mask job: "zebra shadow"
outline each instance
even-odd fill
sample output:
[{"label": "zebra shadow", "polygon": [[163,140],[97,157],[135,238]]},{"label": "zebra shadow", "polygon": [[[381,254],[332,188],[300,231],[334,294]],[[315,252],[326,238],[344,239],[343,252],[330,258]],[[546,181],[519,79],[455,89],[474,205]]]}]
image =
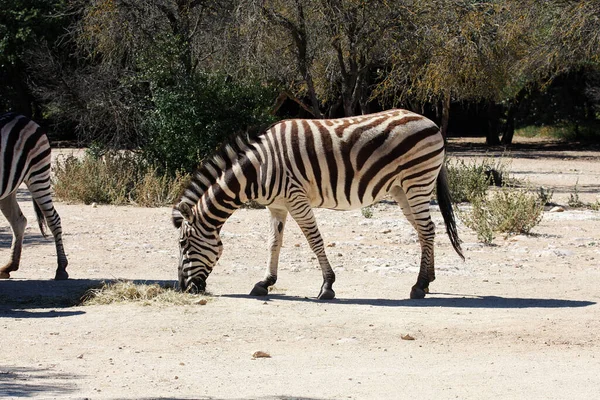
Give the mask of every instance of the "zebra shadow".
[{"label": "zebra shadow", "polygon": [[0,318],[49,318],[73,316],[84,314],[83,310],[68,309],[80,303],[82,297],[90,288],[97,287],[102,284],[103,280],[93,279],[71,279],[63,281],[58,281],[50,279],[45,280],[27,279],[16,279],[12,278],[7,280],[0,280]]},{"label": "zebra shadow", "polygon": [[[24,238],[23,243],[24,247],[30,246],[43,245],[50,245],[54,246],[54,242],[51,236],[45,238],[41,233],[36,233],[26,232]],[[12,230],[8,227],[0,227],[0,249],[10,249],[12,242]],[[5,261],[0,258],[0,262]]]},{"label": "zebra shadow", "polygon": [[[30,279],[16,279],[0,280],[0,318],[49,318],[71,316],[86,314],[80,309],[71,308],[81,304],[85,294],[91,289],[102,287],[106,283],[118,281],[117,279],[71,279],[59,281],[51,279],[42,280]],[[136,284],[157,284],[163,287],[172,288],[176,287],[176,280],[127,280]]]},{"label": "zebra shadow", "polygon": [[480,296],[444,293],[430,293],[427,298],[418,300],[408,299],[351,298],[337,298],[332,300],[324,301],[313,298],[297,296],[289,296],[281,294],[270,294],[264,297],[256,297],[242,294],[220,295],[224,297],[246,299],[252,299],[262,301],[275,301],[308,302],[332,305],[365,305],[379,307],[432,307],[465,308],[514,309],[537,308],[575,308],[591,306],[598,303],[584,300],[572,300],[545,298],[521,298],[494,296]]},{"label": "zebra shadow", "polygon": [[0,398],[36,397],[41,396],[45,398],[53,398],[57,396],[68,396],[74,394],[77,388],[73,380],[79,376],[70,373],[62,373],[53,371],[47,368],[37,368],[9,367],[0,365]]}]

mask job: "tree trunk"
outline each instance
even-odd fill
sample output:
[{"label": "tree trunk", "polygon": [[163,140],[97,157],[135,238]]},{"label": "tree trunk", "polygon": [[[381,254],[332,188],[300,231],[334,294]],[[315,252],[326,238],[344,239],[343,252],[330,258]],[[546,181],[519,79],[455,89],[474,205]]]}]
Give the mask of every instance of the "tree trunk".
[{"label": "tree trunk", "polygon": [[515,126],[515,117],[517,106],[516,104],[512,104],[509,108],[507,115],[507,119],[503,135],[502,134],[501,144],[506,145],[511,145],[514,136]]},{"label": "tree trunk", "polygon": [[486,112],[487,118],[485,125],[486,135],[486,144],[490,146],[495,146],[500,144],[499,133],[498,127],[499,119],[496,110],[496,104],[492,101],[488,101],[486,108]]},{"label": "tree trunk", "polygon": [[515,117],[521,103],[524,99],[528,92],[527,88],[523,87],[518,93],[510,105],[507,115],[507,120],[502,137],[501,143],[504,145],[511,145],[514,136],[515,126]]},{"label": "tree trunk", "polygon": [[442,100],[442,109],[441,132],[444,139],[445,140],[446,140],[449,121],[450,102],[451,98],[450,99],[450,94],[447,90],[447,93],[446,91]]}]

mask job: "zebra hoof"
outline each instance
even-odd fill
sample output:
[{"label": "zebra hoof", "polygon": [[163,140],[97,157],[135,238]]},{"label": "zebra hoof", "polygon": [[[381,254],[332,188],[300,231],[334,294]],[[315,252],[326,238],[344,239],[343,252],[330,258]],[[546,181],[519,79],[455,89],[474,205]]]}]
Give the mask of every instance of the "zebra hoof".
[{"label": "zebra hoof", "polygon": [[57,270],[55,276],[54,280],[67,280],[69,277],[68,273],[64,270]]},{"label": "zebra hoof", "polygon": [[0,279],[8,279],[10,278],[10,274],[9,273],[4,271],[0,271]]},{"label": "zebra hoof", "polygon": [[335,292],[331,289],[322,289],[318,297],[319,300],[331,300],[335,298]]},{"label": "zebra hoof", "polygon": [[428,288],[424,289],[426,290],[420,288],[415,285],[415,286],[412,287],[410,294],[410,298],[413,299],[421,299],[425,298],[426,294],[427,292],[428,294]]},{"label": "zebra hoof", "polygon": [[260,297],[269,295],[268,294],[268,289],[260,285],[261,282],[260,282],[256,284],[255,285],[251,292],[250,291],[250,296],[255,296]]}]

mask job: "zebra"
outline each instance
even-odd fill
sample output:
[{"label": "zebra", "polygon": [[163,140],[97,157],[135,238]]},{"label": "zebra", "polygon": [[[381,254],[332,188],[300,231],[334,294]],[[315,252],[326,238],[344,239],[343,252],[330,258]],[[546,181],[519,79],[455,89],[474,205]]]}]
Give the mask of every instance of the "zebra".
[{"label": "zebra", "polygon": [[27,117],[13,113],[8,113],[0,116],[0,209],[10,224],[13,234],[9,262],[0,268],[0,278],[5,279],[9,278],[11,273],[19,268],[24,233],[27,222],[17,202],[17,190],[23,181],[30,191],[39,227],[44,237],[46,237],[45,225],[49,227],[55,241],[58,263],[55,279],[60,280],[68,279],[67,267],[68,261],[63,247],[61,222],[60,218],[53,205],[50,177],[51,151],[48,139],[42,128]]},{"label": "zebra", "polygon": [[313,213],[313,207],[337,210],[353,210],[370,205],[389,195],[399,204],[405,216],[417,232],[421,249],[421,263],[417,281],[410,293],[411,299],[424,298],[434,277],[434,243],[435,227],[430,216],[430,200],[435,186],[439,205],[451,243],[458,255],[464,260],[453,212],[445,167],[445,141],[436,123],[420,115],[403,109],[394,109],[374,114],[336,119],[291,119],[276,123],[257,135],[238,135],[203,163],[172,208],[172,222],[179,231],[179,256],[178,273],[180,290],[196,293],[204,292],[207,278],[222,253],[223,246],[219,234],[222,226],[234,211],[250,200],[267,207],[270,213],[268,248],[270,252],[264,279],[256,283],[249,295],[264,296],[277,279],[278,262],[287,215],[291,215],[303,232],[321,267],[323,280],[318,299],[333,299],[336,293],[331,289],[336,277],[325,253],[324,244]]}]

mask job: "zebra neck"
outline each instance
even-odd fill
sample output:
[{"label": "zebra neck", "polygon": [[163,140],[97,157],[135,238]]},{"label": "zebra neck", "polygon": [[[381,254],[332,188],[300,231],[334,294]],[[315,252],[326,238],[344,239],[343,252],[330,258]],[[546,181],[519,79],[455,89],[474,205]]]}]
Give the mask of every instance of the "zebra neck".
[{"label": "zebra neck", "polygon": [[[229,217],[244,204],[260,197],[256,167],[250,163],[244,163],[223,171],[220,178],[211,186],[209,190],[205,191],[197,204],[198,214],[208,227],[209,225],[219,230]],[[239,168],[235,172],[234,168]]]}]

